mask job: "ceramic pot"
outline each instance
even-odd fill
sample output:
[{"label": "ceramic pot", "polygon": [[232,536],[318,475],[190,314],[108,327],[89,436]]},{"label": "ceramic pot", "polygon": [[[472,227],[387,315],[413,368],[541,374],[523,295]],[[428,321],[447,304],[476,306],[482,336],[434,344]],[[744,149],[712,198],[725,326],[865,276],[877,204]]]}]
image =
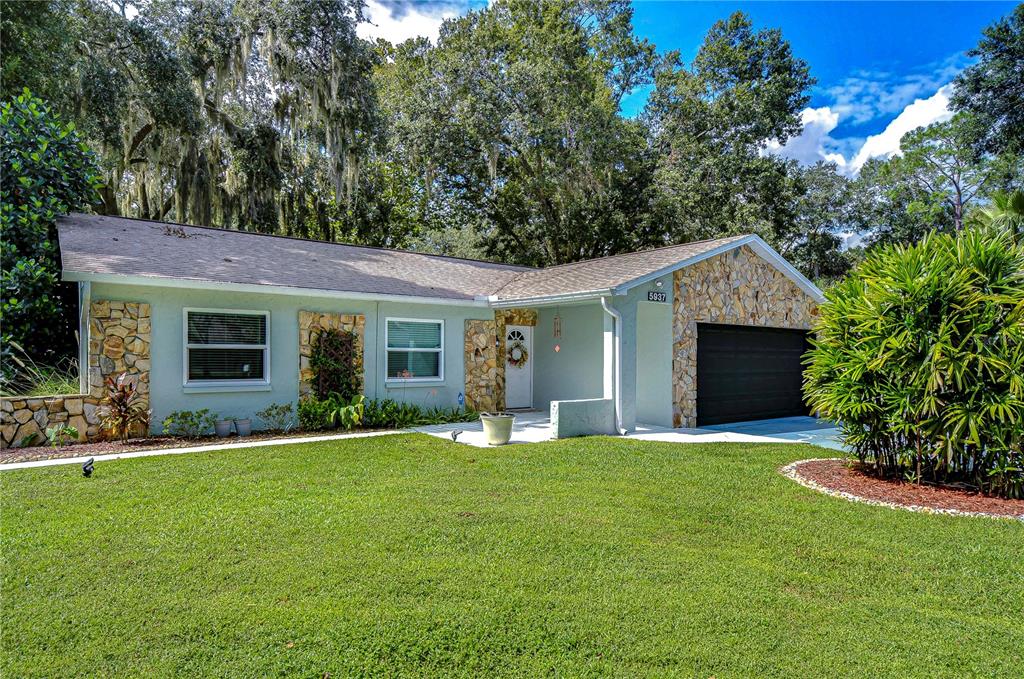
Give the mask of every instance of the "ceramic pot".
[{"label": "ceramic pot", "polygon": [[515,415],[504,413],[482,413],[480,417],[485,435],[486,440],[489,445],[502,445],[506,444],[510,441]]},{"label": "ceramic pot", "polygon": [[226,437],[230,435],[232,427],[232,420],[217,420],[215,423],[215,432],[218,437]]},{"label": "ceramic pot", "polygon": [[235,429],[239,437],[249,436],[251,432],[251,419],[245,418],[247,419],[238,419],[234,420]]}]

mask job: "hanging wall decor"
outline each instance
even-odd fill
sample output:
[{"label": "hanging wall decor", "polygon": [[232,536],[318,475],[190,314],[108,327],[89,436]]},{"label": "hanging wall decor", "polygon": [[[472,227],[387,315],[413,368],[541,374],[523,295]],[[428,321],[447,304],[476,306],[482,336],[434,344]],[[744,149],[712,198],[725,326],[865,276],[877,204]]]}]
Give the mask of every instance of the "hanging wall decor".
[{"label": "hanging wall decor", "polygon": [[561,335],[561,319],[559,314],[556,309],[556,314],[553,319],[553,337],[556,339],[560,339]]}]

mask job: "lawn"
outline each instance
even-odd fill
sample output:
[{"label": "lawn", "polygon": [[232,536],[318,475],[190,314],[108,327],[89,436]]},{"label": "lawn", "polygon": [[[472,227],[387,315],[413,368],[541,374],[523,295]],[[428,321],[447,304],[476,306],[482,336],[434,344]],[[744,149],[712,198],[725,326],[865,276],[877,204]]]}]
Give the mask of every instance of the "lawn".
[{"label": "lawn", "polygon": [[1024,524],[1012,521],[923,515],[850,503],[806,490],[776,473],[780,464],[824,452],[807,446],[731,444],[687,445],[595,438],[481,450],[420,435],[406,435],[99,463],[91,480],[70,465],[0,474],[2,546],[2,676],[132,675],[329,676],[400,674],[490,675],[877,676],[1020,676],[1024,658]]}]

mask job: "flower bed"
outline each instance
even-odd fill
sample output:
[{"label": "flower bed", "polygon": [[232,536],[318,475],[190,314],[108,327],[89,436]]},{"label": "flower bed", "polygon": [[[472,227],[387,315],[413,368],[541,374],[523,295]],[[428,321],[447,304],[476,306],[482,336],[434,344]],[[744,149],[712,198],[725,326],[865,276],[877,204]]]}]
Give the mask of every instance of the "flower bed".
[{"label": "flower bed", "polygon": [[857,502],[921,512],[975,516],[1006,517],[1024,520],[1024,500],[992,497],[973,491],[947,486],[908,483],[891,479],[881,479],[865,472],[841,458],[800,460],[782,468],[782,474],[809,488]]}]

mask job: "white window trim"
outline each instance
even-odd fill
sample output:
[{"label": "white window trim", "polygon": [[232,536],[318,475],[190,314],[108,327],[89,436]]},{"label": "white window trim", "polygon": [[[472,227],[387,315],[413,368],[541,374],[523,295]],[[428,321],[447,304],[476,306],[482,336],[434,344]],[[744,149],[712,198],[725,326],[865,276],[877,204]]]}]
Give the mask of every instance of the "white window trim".
[{"label": "white window trim", "polygon": [[[443,383],[444,379],[445,347],[445,323],[443,319],[392,317],[386,317],[384,324],[384,348],[385,358],[384,362],[385,384]],[[388,326],[391,321],[400,322],[432,323],[440,325],[440,347],[436,349],[422,348],[389,348]],[[387,376],[387,354],[392,351],[399,352],[431,352],[439,354],[438,364],[439,370],[439,376],[403,378]]]},{"label": "white window trim", "polygon": [[[265,390],[270,387],[271,381],[270,339],[271,335],[271,324],[270,311],[254,310],[203,308],[184,307],[182,311],[183,387],[199,391],[212,391],[222,387],[232,391],[243,391],[247,387],[257,390]],[[261,316],[265,316],[265,329],[266,341],[263,345],[251,344],[201,344],[188,342],[188,313],[213,313]],[[255,379],[213,380],[189,380],[189,352],[191,348],[250,349],[263,349],[263,378]]]}]

